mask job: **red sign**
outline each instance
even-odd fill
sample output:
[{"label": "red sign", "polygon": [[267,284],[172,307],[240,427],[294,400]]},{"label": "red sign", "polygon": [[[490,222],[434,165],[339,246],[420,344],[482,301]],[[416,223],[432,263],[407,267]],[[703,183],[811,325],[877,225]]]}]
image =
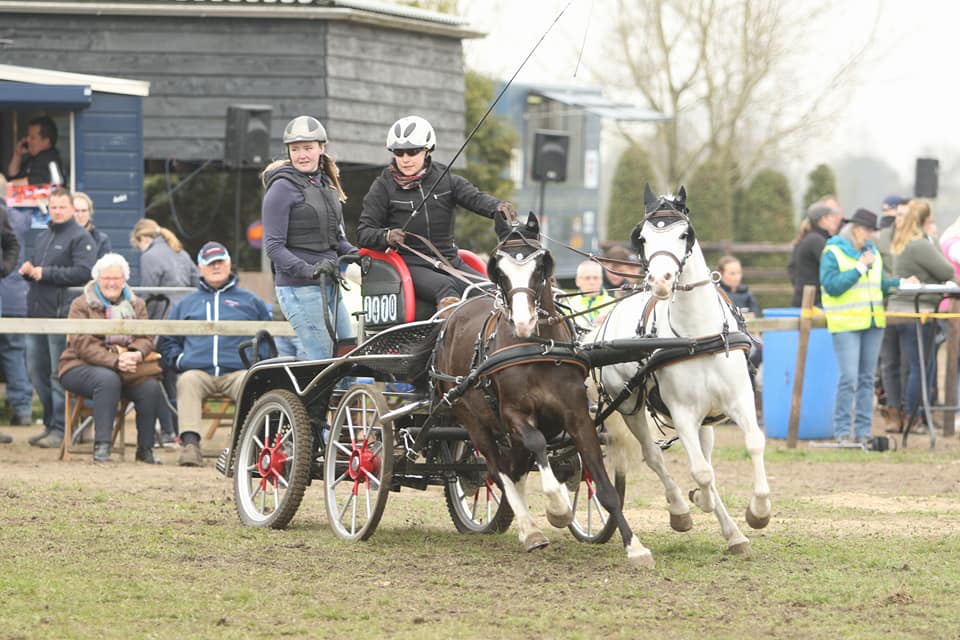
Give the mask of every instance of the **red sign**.
[{"label": "red sign", "polygon": [[21,186],[8,185],[6,198],[8,207],[46,207],[47,202],[52,191],[57,188],[57,185],[45,184],[38,185],[19,185]]}]

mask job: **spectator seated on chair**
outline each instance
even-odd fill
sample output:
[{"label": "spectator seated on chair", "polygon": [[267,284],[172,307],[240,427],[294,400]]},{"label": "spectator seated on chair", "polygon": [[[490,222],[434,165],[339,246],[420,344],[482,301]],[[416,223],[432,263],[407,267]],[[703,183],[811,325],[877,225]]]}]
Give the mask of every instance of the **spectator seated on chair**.
[{"label": "spectator seated on chair", "polygon": [[[163,366],[180,373],[177,383],[177,402],[182,449],[178,464],[182,466],[201,466],[200,431],[203,401],[208,395],[221,394],[237,399],[242,383],[245,368],[239,353],[239,345],[250,337],[205,335],[201,336],[161,336],[158,345],[163,357]],[[227,249],[220,243],[208,242],[199,250],[198,261],[201,279],[198,289],[178,302],[168,316],[172,320],[224,321],[229,320],[270,321],[270,316],[264,302],[253,293],[237,286],[237,276],[231,273],[231,260]]]},{"label": "spectator seated on chair", "polygon": [[[109,462],[114,420],[122,396],[132,400],[136,408],[137,438],[136,460],[152,464],[158,463],[153,454],[154,425],[163,395],[158,377],[148,375],[150,361],[154,359],[152,337],[141,335],[102,335],[70,334],[67,338],[67,345],[60,358],[58,371],[62,386],[71,392],[92,399],[94,422],[94,462]],[[70,306],[68,317],[72,319],[148,319],[145,303],[128,289],[129,267],[122,255],[108,253],[96,262],[91,271],[93,278],[84,288],[84,293],[76,298]]]}]

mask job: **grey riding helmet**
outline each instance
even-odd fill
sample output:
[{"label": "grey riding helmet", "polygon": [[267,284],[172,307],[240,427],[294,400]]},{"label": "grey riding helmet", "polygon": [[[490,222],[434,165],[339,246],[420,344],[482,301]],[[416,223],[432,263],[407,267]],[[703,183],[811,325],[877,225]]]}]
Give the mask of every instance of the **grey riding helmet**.
[{"label": "grey riding helmet", "polygon": [[282,140],[284,144],[290,144],[295,142],[314,141],[321,143],[327,143],[327,134],[324,127],[319,120],[313,117],[304,115],[292,119],[285,127]]},{"label": "grey riding helmet", "polygon": [[391,151],[403,149],[426,149],[432,152],[436,147],[436,136],[433,128],[429,122],[423,118],[410,115],[397,120],[388,130],[386,142],[386,148]]}]

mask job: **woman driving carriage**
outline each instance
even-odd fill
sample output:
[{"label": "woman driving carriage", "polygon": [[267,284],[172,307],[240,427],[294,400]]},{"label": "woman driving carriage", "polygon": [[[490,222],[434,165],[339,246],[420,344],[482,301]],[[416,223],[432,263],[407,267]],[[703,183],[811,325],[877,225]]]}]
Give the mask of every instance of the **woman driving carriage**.
[{"label": "woman driving carriage", "polygon": [[447,172],[446,166],[432,160],[431,154],[436,148],[436,135],[428,120],[412,115],[397,120],[387,131],[386,147],[395,157],[374,181],[364,199],[358,227],[358,242],[361,247],[382,251],[389,247],[398,251],[408,266],[417,298],[437,305],[438,310],[457,302],[467,287],[467,283],[434,266],[435,256],[432,248],[413,234],[426,238],[453,268],[464,272],[481,275],[465,264],[459,256],[454,235],[454,214],[456,205],[492,219],[498,211],[504,217],[496,219],[498,235],[502,237],[508,231],[507,223],[517,220],[516,211],[512,204],[482,192],[463,177]]},{"label": "woman driving carriage", "polygon": [[334,161],[326,153],[327,133],[318,119],[306,115],[296,117],[286,125],[283,136],[288,158],[273,162],[265,168],[261,178],[266,189],[262,206],[262,214],[266,251],[273,265],[277,298],[283,313],[296,332],[308,357],[312,359],[330,358],[333,353],[333,338],[327,330],[325,304],[334,318],[333,323],[338,338],[350,337],[352,331],[347,310],[335,292],[339,285],[337,257],[358,252],[345,236],[342,209],[346,196],[340,184],[339,171]]}]

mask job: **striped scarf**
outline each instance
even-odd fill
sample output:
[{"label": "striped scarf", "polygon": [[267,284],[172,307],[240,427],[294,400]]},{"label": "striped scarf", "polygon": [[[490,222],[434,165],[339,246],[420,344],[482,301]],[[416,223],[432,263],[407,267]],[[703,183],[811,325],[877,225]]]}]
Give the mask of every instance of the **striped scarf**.
[{"label": "striped scarf", "polygon": [[402,189],[407,190],[419,187],[424,176],[430,167],[431,159],[429,156],[425,160],[423,168],[416,174],[409,176],[402,173],[398,168],[395,160],[391,160],[390,168],[393,179],[398,186]]}]

